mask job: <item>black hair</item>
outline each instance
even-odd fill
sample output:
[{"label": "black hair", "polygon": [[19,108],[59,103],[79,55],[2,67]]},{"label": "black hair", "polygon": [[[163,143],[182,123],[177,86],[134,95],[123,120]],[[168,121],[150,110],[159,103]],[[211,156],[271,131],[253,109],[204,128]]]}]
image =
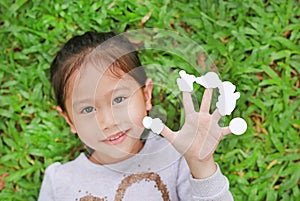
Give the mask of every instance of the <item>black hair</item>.
[{"label": "black hair", "polygon": [[[112,32],[86,32],[85,34],[73,37],[59,50],[51,65],[50,70],[50,81],[54,90],[57,105],[61,107],[63,111],[66,111],[65,102],[66,98],[66,94],[70,77],[76,69],[80,68],[89,54],[99,46],[104,44],[106,48],[100,48],[107,54],[115,59],[111,66],[116,67],[127,73],[134,72],[131,74],[137,82],[143,87],[147,78],[146,74],[143,68],[141,68],[141,63],[138,57],[138,53],[128,39],[122,35],[118,35]],[[129,53],[121,55],[115,51],[119,48],[122,49]],[[137,67],[138,71],[131,71]]]}]

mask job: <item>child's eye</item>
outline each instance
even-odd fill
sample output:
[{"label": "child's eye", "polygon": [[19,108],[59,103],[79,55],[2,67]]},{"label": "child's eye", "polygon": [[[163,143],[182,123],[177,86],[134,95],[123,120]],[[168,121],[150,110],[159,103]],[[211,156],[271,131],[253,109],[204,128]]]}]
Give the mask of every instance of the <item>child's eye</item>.
[{"label": "child's eye", "polygon": [[87,114],[95,110],[95,108],[91,106],[87,106],[89,107],[86,107],[81,111],[82,113]]},{"label": "child's eye", "polygon": [[113,100],[113,104],[112,102],[113,105],[118,104],[124,101],[125,99],[125,97],[118,97],[114,99]]}]

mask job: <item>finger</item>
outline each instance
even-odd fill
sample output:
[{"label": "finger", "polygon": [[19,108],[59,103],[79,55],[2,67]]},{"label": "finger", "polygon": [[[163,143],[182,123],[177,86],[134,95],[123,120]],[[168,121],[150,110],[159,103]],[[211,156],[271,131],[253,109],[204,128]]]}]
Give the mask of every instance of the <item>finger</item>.
[{"label": "finger", "polygon": [[191,94],[187,92],[183,92],[183,104],[186,115],[187,114],[191,113],[195,111],[194,109],[194,105],[192,99]]},{"label": "finger", "polygon": [[212,117],[218,121],[220,120],[222,116],[219,111],[218,109],[215,109],[212,115]]},{"label": "finger", "polygon": [[200,108],[200,112],[209,113],[212,97],[213,88],[212,90],[212,88],[207,88],[209,89],[205,89],[202,99]]},{"label": "finger", "polygon": [[163,131],[162,129],[161,135],[167,139],[168,141],[172,143],[175,140],[176,136],[175,132],[170,129],[166,126],[164,126]]},{"label": "finger", "polygon": [[222,127],[222,135],[224,136],[232,133],[229,127]]}]

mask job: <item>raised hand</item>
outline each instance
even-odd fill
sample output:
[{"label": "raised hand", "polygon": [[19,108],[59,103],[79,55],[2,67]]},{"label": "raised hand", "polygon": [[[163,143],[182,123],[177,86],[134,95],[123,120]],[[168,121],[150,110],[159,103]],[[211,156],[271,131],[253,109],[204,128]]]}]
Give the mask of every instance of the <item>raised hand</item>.
[{"label": "raised hand", "polygon": [[[236,118],[231,121],[229,127],[220,127],[218,123],[222,115],[230,114],[234,109],[236,100],[240,97],[238,92],[234,93],[235,85],[233,91],[226,88],[221,88],[225,86],[218,78],[216,74],[211,72],[202,77],[196,78],[183,72],[179,72],[181,77],[177,79],[177,83],[183,94],[183,102],[185,113],[185,122],[182,128],[178,131],[173,131],[166,126],[157,118],[152,120],[150,117],[145,117],[143,123],[146,128],[151,129],[155,132],[162,135],[171,142],[176,149],[187,159],[196,159],[200,161],[204,161],[210,158],[214,152],[223,136],[231,133],[240,134],[244,133],[247,127],[246,122],[240,118]],[[202,100],[199,112],[195,111],[190,92],[193,90],[192,85],[194,81],[206,87]],[[209,112],[211,103],[213,88],[217,88],[221,90],[217,108],[211,115]],[[219,108],[228,112],[225,114],[219,112]],[[226,96],[226,99],[221,97]]]},{"label": "raised hand", "polygon": [[[182,128],[178,131],[173,131],[166,126],[161,123],[156,119],[152,122],[151,121],[154,130],[161,130],[157,127],[162,127],[161,133],[166,139],[170,141],[180,154],[181,153],[184,157],[191,159],[205,160],[209,158],[213,153],[222,137],[227,134],[231,133],[229,127],[220,127],[218,123],[221,117],[221,116],[217,109],[211,115],[209,112],[211,102],[212,94],[213,89],[206,89],[204,93],[199,113],[195,111],[191,96],[191,94],[187,92],[183,92],[183,102],[185,113],[185,122]],[[152,127],[148,124],[148,128]]]}]

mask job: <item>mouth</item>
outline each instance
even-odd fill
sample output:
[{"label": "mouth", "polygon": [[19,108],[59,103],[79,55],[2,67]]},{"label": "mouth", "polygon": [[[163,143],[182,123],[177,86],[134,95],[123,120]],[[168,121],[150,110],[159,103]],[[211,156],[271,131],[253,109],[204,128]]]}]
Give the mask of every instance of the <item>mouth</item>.
[{"label": "mouth", "polygon": [[129,130],[122,131],[110,136],[104,140],[102,141],[110,145],[117,145],[121,143],[126,139],[128,131],[130,130],[128,129]]}]

